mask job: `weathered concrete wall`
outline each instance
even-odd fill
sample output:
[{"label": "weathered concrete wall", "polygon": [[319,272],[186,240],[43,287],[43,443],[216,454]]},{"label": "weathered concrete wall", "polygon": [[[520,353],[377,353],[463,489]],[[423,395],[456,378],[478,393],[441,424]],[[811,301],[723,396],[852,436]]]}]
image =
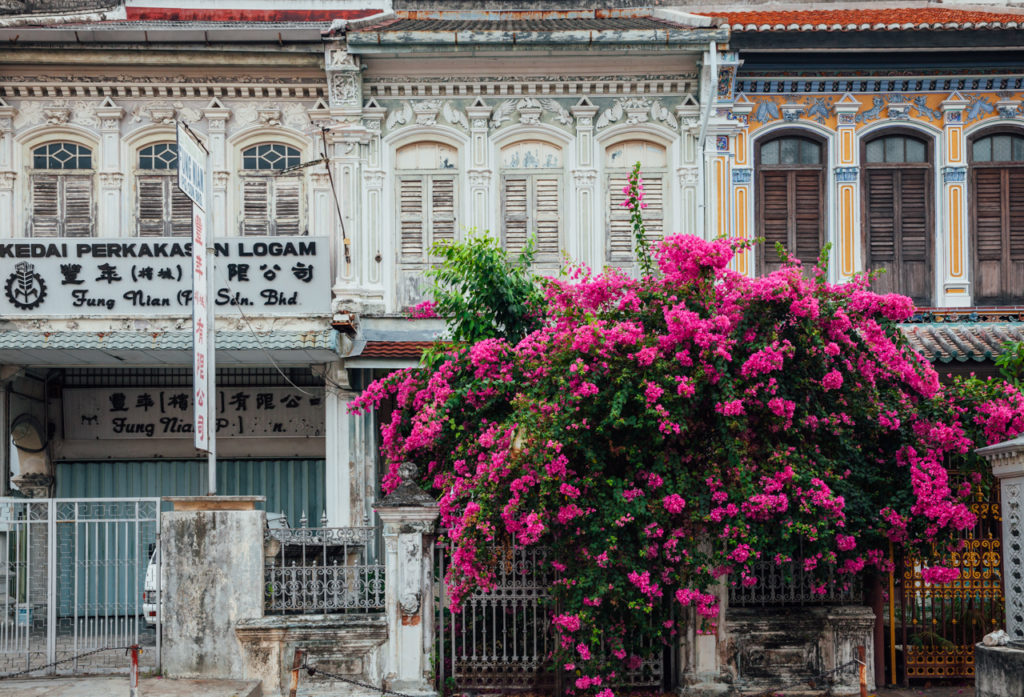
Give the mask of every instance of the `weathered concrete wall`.
[{"label": "weathered concrete wall", "polygon": [[119,3],[115,0],[0,0],[0,14],[35,14],[39,13],[54,14],[69,12],[79,12],[91,10],[112,8]]},{"label": "weathered concrete wall", "polygon": [[1001,646],[985,646],[979,643],[975,648],[975,697],[1018,697],[1024,694],[1024,649]]},{"label": "weathered concrete wall", "polygon": [[163,667],[167,677],[237,678],[245,675],[244,653],[233,629],[239,620],[263,617],[263,543],[266,513],[259,511],[173,511],[162,515],[161,540],[164,571]]}]

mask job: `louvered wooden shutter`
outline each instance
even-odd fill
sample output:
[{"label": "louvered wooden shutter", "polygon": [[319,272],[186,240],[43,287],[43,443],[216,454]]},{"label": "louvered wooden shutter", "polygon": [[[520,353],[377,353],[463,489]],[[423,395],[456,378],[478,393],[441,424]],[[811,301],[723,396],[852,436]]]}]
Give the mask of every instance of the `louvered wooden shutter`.
[{"label": "louvered wooden shutter", "polygon": [[867,211],[866,221],[868,240],[868,270],[887,269],[887,273],[880,275],[874,282],[876,289],[882,292],[892,292],[896,290],[896,271],[894,265],[896,261],[896,204],[895,200],[896,170],[867,170],[865,174],[867,197]]},{"label": "louvered wooden shutter", "polygon": [[178,188],[174,177],[166,177],[170,193],[171,207],[170,234],[174,236],[190,236],[192,232],[192,218],[193,204],[190,198]]},{"label": "louvered wooden shutter", "polygon": [[560,248],[560,178],[554,177],[536,176],[534,180],[536,228],[536,247],[538,259],[545,258],[557,258]]},{"label": "louvered wooden shutter", "polygon": [[407,176],[399,179],[400,239],[400,255],[403,262],[414,263],[422,261],[424,256],[424,235],[425,221],[423,201],[424,197],[424,178],[420,176]]},{"label": "louvered wooden shutter", "polygon": [[515,253],[520,251],[525,247],[528,235],[529,178],[525,176],[506,175],[503,190],[504,229],[505,246],[508,251]]},{"label": "louvered wooden shutter", "polygon": [[242,235],[265,235],[269,234],[270,187],[268,179],[264,177],[248,177],[243,180],[243,206]]},{"label": "louvered wooden shutter", "polygon": [[764,238],[763,249],[763,272],[768,273],[781,267],[781,262],[776,249],[776,243],[780,243],[792,252],[789,241],[789,219],[790,215],[789,196],[789,179],[787,171],[762,170],[759,175],[761,180],[761,231],[760,236]]},{"label": "louvered wooden shutter", "polygon": [[160,236],[166,234],[166,216],[165,207],[168,176],[139,176],[137,180],[137,219],[138,235],[143,236]]},{"label": "louvered wooden shutter", "polygon": [[628,184],[627,176],[610,176],[608,180],[608,237],[607,246],[609,262],[630,262],[633,258],[633,247],[631,217],[630,210],[622,205],[626,199],[624,189]]},{"label": "louvered wooden shutter", "polygon": [[32,208],[31,235],[35,237],[55,237],[60,235],[60,198],[59,194],[60,184],[59,177],[55,175],[33,175],[31,180]]},{"label": "louvered wooden shutter", "polygon": [[982,303],[1014,303],[1024,301],[1024,168],[1015,167],[999,168],[981,167],[974,170],[973,192],[974,200],[974,299]]},{"label": "louvered wooden shutter", "polygon": [[301,224],[302,178],[295,176],[289,177],[277,177],[272,180],[274,208],[273,213],[273,229],[275,234],[284,235],[296,235],[302,232]]},{"label": "louvered wooden shutter", "polygon": [[793,236],[790,248],[795,256],[803,262],[807,268],[816,263],[823,245],[822,177],[820,171],[795,171],[791,173],[793,184],[793,217],[794,221]]},{"label": "louvered wooden shutter", "polygon": [[926,304],[930,301],[932,270],[929,256],[930,240],[928,205],[928,171],[920,168],[910,169],[900,169],[898,173],[899,189],[899,205],[900,287],[899,292],[909,296],[919,303]]},{"label": "louvered wooden shutter", "polygon": [[93,189],[91,176],[62,176],[64,205],[64,237],[87,237],[92,235],[93,225]]},{"label": "louvered wooden shutter", "polygon": [[642,210],[646,233],[646,238],[652,248],[664,238],[664,179],[662,175],[652,175],[645,175],[643,186],[644,190],[643,202],[647,206]]},{"label": "louvered wooden shutter", "polygon": [[453,242],[455,238],[456,217],[455,212],[455,182],[453,177],[431,177],[431,236],[430,243]]}]

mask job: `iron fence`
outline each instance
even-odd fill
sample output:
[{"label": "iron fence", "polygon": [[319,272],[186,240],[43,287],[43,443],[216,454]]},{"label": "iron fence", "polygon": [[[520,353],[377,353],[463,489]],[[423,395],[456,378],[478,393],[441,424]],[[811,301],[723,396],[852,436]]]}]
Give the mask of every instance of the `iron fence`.
[{"label": "iron fence", "polygon": [[267,530],[265,542],[265,611],[269,614],[327,614],[383,611],[385,607],[385,567],[371,559],[370,551],[376,530],[371,526],[357,527],[303,527],[296,528],[271,528]]},{"label": "iron fence", "polygon": [[729,588],[729,606],[734,607],[761,607],[815,605],[844,605],[861,603],[860,578],[854,575],[838,578],[830,568],[828,577],[822,582],[809,572],[805,572],[801,562],[793,560],[778,566],[773,560],[750,562],[751,575],[756,578],[756,583],[746,588],[739,582]]}]

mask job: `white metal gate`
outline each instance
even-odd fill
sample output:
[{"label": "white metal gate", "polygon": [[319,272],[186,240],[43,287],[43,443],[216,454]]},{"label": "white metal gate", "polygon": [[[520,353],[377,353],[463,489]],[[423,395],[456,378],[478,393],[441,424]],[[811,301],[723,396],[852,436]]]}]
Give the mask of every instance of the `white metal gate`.
[{"label": "white metal gate", "polygon": [[144,650],[140,658],[143,670],[160,670],[160,638],[159,611],[152,626],[145,623],[142,601],[147,570],[152,558],[155,604],[159,608],[160,574],[157,546],[161,500],[157,498],[117,499],[28,499],[0,498],[0,676],[44,666],[40,673],[94,673],[127,672],[129,665],[124,648],[138,643]]}]

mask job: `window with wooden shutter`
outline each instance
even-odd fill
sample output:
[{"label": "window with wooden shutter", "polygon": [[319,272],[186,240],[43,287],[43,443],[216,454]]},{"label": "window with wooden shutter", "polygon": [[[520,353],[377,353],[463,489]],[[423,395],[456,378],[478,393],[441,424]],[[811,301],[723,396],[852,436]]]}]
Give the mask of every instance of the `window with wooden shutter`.
[{"label": "window with wooden shutter", "polygon": [[241,181],[242,214],[239,228],[243,235],[293,235],[306,234],[305,224],[303,174],[276,174],[285,169],[300,165],[300,152],[295,148],[281,144],[268,143],[247,148],[242,154],[243,174]]},{"label": "window with wooden shutter", "polygon": [[626,198],[624,190],[628,185],[628,176],[636,162],[642,163],[640,173],[643,189],[643,202],[647,206],[642,210],[647,240],[652,247],[663,238],[665,214],[665,186],[667,179],[667,153],[662,146],[648,141],[630,140],[607,147],[605,155],[607,213],[608,217],[606,250],[608,263],[629,263],[635,260],[633,233],[630,210],[622,205]]},{"label": "window with wooden shutter", "polygon": [[137,234],[141,236],[187,236],[191,234],[192,201],[177,187],[177,147],[175,143],[158,143],[139,149],[136,176],[136,222]]},{"label": "window with wooden shutter", "polygon": [[37,147],[33,150],[32,159],[33,170],[30,176],[31,204],[30,235],[36,237],[85,237],[93,235],[94,225],[93,178],[91,150],[75,143],[57,142]]},{"label": "window with wooden shutter", "polygon": [[789,255],[803,261],[807,270],[817,261],[824,243],[824,145],[814,140],[800,136],[780,136],[760,145],[756,156],[757,178],[758,236],[764,238],[758,264],[760,273],[768,273],[782,267],[782,261],[776,249],[780,243]]},{"label": "window with wooden shutter", "polygon": [[522,251],[531,235],[535,240],[535,262],[558,262],[562,246],[561,232],[562,228],[562,190],[561,149],[546,142],[533,140],[514,143],[502,149],[502,211],[503,223],[502,240],[506,249],[513,253]]},{"label": "window with wooden shutter", "polygon": [[973,291],[975,304],[1015,304],[1024,302],[1024,137],[1016,134],[999,133],[974,140],[971,149],[971,180],[970,184],[973,227],[972,253]]},{"label": "window with wooden shutter", "polygon": [[863,176],[865,252],[867,270],[887,269],[873,281],[873,288],[879,292],[895,292],[910,296],[917,304],[930,305],[934,275],[931,185],[931,171],[928,144],[910,135],[892,134],[865,143]]},{"label": "window with wooden shutter", "polygon": [[422,265],[429,262],[429,250],[435,244],[454,241],[457,236],[457,178],[452,172],[456,169],[457,155],[455,148],[439,142],[417,142],[399,149],[396,154],[396,167],[398,171],[396,196],[398,207],[399,260],[401,264]]}]

